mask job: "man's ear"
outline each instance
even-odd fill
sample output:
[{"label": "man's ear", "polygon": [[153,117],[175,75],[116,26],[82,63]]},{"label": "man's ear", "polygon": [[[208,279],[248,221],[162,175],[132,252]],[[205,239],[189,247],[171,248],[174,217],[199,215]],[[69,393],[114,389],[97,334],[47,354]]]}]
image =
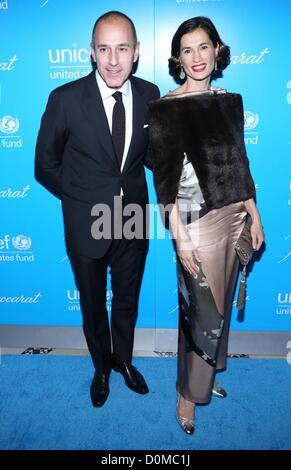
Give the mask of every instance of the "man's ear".
[{"label": "man's ear", "polygon": [[93,60],[93,62],[96,62],[95,49],[94,51],[93,47],[91,47],[91,56]]},{"label": "man's ear", "polygon": [[133,62],[136,62],[138,60],[140,52],[140,42],[137,42],[134,53],[134,57]]}]

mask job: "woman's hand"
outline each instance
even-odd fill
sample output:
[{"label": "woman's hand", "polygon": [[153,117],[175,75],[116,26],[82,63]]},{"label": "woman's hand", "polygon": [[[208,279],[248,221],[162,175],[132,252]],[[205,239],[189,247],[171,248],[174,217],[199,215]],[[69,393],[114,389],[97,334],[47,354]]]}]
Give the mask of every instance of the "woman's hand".
[{"label": "woman's hand", "polygon": [[261,221],[260,215],[255,203],[254,199],[253,198],[246,201],[245,202],[245,206],[246,210],[249,214],[251,216],[252,222],[250,229],[251,234],[252,238],[252,245],[254,250],[259,250],[265,238]]},{"label": "woman's hand", "polygon": [[194,249],[192,241],[189,238],[179,237],[176,240],[176,246],[177,254],[183,266],[188,272],[196,277],[199,270],[199,264],[200,260],[196,250]]},{"label": "woman's hand", "polygon": [[200,260],[197,252],[194,248],[192,241],[189,237],[187,232],[181,221],[177,198],[170,214],[170,222],[171,232],[176,244],[176,248],[177,254],[185,270],[192,274],[196,278],[199,271],[199,264]]},{"label": "woman's hand", "polygon": [[261,247],[262,244],[265,239],[265,234],[264,236],[263,228],[261,223],[260,218],[256,217],[252,222],[250,229],[251,234],[252,238],[252,245],[254,250],[258,251]]}]

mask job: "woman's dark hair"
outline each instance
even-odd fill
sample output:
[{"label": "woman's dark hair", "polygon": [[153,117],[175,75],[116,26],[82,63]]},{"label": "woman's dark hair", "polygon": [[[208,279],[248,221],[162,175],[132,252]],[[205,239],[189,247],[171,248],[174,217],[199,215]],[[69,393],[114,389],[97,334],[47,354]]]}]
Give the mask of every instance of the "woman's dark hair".
[{"label": "woman's dark hair", "polygon": [[171,56],[169,60],[169,72],[174,77],[177,82],[184,82],[179,78],[180,70],[181,72],[180,55],[181,39],[183,35],[190,33],[199,28],[206,32],[215,48],[218,44],[219,46],[218,55],[216,61],[218,69],[213,71],[211,79],[215,79],[222,76],[222,71],[230,64],[230,48],[224,44],[220,37],[216,28],[210,19],[202,16],[198,16],[184,21],[179,27],[173,37],[171,47]]}]

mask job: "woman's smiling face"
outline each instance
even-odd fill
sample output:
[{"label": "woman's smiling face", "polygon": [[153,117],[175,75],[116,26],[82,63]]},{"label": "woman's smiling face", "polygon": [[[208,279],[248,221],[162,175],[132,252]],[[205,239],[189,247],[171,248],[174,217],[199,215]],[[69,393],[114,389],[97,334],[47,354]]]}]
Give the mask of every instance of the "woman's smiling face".
[{"label": "woman's smiling face", "polygon": [[216,57],[218,52],[218,46],[215,48],[207,33],[203,29],[199,28],[182,36],[180,47],[180,60],[186,74],[188,80],[202,81],[208,78],[210,78],[215,66]]}]

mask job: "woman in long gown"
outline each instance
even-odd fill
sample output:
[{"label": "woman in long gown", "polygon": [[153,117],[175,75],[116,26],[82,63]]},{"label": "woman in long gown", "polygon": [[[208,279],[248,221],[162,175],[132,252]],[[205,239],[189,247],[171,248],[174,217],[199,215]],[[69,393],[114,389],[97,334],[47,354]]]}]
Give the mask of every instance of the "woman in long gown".
[{"label": "woman in long gown", "polygon": [[182,82],[181,86],[150,106],[150,135],[153,157],[153,169],[159,200],[169,213],[169,222],[177,253],[177,266],[179,301],[179,324],[177,388],[178,396],[176,414],[179,424],[188,435],[194,433],[195,405],[209,402],[212,393],[225,398],[226,393],[215,380],[216,371],[226,367],[226,360],[230,315],[239,263],[235,251],[235,244],[244,226],[247,213],[251,218],[252,247],[258,251],[264,238],[260,217],[255,202],[255,188],[250,172],[243,139],[243,109],[240,95],[227,92],[219,88],[211,88],[212,78],[218,78],[229,63],[230,50],[222,41],[213,23],[206,17],[195,17],[181,24],[172,40],[172,53],[169,64],[171,74]]}]

